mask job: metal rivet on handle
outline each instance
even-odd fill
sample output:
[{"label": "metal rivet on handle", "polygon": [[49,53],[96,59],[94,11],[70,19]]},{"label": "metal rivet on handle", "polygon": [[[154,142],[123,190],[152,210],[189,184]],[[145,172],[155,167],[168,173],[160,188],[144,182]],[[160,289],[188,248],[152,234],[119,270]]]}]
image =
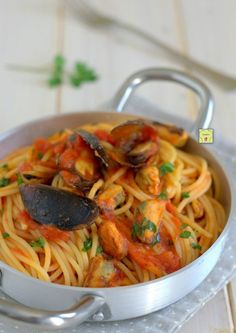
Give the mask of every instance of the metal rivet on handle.
[{"label": "metal rivet on handle", "polygon": [[96,313],[92,316],[92,319],[95,321],[100,321],[104,320],[104,314],[102,312],[98,312]]}]

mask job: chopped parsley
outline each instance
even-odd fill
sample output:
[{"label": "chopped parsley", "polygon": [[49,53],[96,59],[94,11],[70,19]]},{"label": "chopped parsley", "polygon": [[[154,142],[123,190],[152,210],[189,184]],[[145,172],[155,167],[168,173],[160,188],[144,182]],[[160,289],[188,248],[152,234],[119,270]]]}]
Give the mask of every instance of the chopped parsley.
[{"label": "chopped parsley", "polygon": [[85,252],[86,252],[91,249],[92,245],[92,238],[88,238],[84,241],[83,245],[83,249],[81,249]]},{"label": "chopped parsley", "polygon": [[191,247],[194,249],[196,249],[201,250],[202,248],[200,244],[196,243],[191,243]]},{"label": "chopped parsley", "polygon": [[0,179],[0,187],[4,187],[8,185],[9,185],[10,181],[8,178],[4,177]]},{"label": "chopped parsley", "polygon": [[141,228],[139,224],[138,223],[134,223],[132,227],[131,233],[131,237],[134,239],[136,236],[140,236],[142,235],[141,230]]},{"label": "chopped parsley", "polygon": [[154,234],[157,230],[157,228],[155,224],[151,221],[146,218],[144,218],[141,224],[135,223],[133,225],[131,233],[131,237],[134,238],[137,236],[142,236],[145,230],[149,230],[154,232]]},{"label": "chopped parsley", "polygon": [[145,201],[141,202],[139,206],[137,208],[142,214],[142,210],[143,210],[147,207],[147,203],[148,202]]},{"label": "chopped parsley", "polygon": [[168,199],[168,195],[166,191],[164,191],[160,192],[160,194],[158,196],[159,199],[163,200],[167,200]]},{"label": "chopped parsley", "polygon": [[144,218],[141,225],[142,231],[144,232],[145,230],[149,230],[154,232],[154,234],[157,230],[157,229],[156,225],[153,222],[146,218]]},{"label": "chopped parsley", "polygon": [[8,168],[8,164],[5,163],[5,164],[0,165],[0,168],[7,170]]},{"label": "chopped parsley", "polygon": [[10,237],[10,234],[6,232],[3,232],[2,235],[5,240],[7,238]]},{"label": "chopped parsley", "polygon": [[31,247],[36,248],[43,248],[45,244],[45,239],[43,237],[39,237],[37,240],[33,241],[30,242]]},{"label": "chopped parsley", "polygon": [[190,196],[189,192],[182,192],[182,196],[181,194],[182,198],[189,198]]},{"label": "chopped parsley", "polygon": [[160,167],[160,176],[162,176],[168,173],[172,173],[173,172],[175,167],[174,166],[171,162],[165,162],[167,163],[163,163]]},{"label": "chopped parsley", "polygon": [[22,185],[24,183],[22,175],[20,173],[18,174],[17,175],[17,182],[18,186]]},{"label": "chopped parsley", "polygon": [[192,236],[190,231],[184,230],[186,231],[184,231],[181,233],[180,233],[179,237],[184,238],[188,238]]},{"label": "chopped parsley", "polygon": [[103,250],[102,246],[98,246],[96,252],[96,254],[99,254],[103,252]]},{"label": "chopped parsley", "polygon": [[184,229],[189,226],[188,225],[187,223],[183,223],[181,226],[181,229]]},{"label": "chopped parsley", "polygon": [[42,152],[38,152],[37,157],[40,161],[42,159],[44,154]]}]

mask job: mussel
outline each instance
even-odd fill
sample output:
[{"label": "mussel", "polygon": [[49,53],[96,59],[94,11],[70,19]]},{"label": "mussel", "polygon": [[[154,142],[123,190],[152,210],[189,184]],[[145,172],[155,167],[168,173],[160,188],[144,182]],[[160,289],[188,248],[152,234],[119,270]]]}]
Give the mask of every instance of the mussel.
[{"label": "mussel", "polygon": [[106,211],[112,211],[125,202],[126,196],[126,195],[122,186],[114,183],[110,185],[98,195],[97,200],[97,202],[101,210]]},{"label": "mussel", "polygon": [[135,177],[135,181],[142,191],[146,192],[145,193],[157,196],[159,194],[161,186],[160,176],[158,167],[154,165],[149,165],[141,168],[137,172]]},{"label": "mussel", "polygon": [[[60,175],[68,185],[76,188],[82,191],[89,190],[95,182],[96,182],[100,175],[100,160],[108,168],[108,158],[105,151],[98,138],[94,135],[86,131],[87,130],[78,129],[70,136],[69,141],[67,147],[63,152],[58,158],[58,169]],[[81,146],[81,140],[83,143]]]},{"label": "mussel", "polygon": [[152,199],[141,202],[136,208],[134,216],[136,231],[135,235],[144,243],[148,244],[152,244],[155,242],[157,234],[158,234],[165,208],[167,202],[157,199]]},{"label": "mussel", "polygon": [[114,150],[110,154],[112,159],[120,164],[125,165],[132,167],[139,167],[147,163],[150,157],[157,153],[159,146],[159,140],[158,135],[156,129],[152,125],[152,124],[140,119],[136,120],[128,121],[115,127],[111,132],[112,137],[115,145]]},{"label": "mussel", "polygon": [[105,151],[98,138],[93,134],[87,131],[82,129],[75,130],[80,136],[90,147],[92,149],[95,151],[95,156],[98,156],[106,167],[110,166],[109,165],[109,160],[107,155]]},{"label": "mussel", "polygon": [[59,174],[65,182],[66,184],[79,190],[83,192],[88,191],[93,185],[96,180],[96,179],[89,181],[91,180],[87,180],[77,173],[73,172],[75,173],[65,170],[63,170],[59,172]]},{"label": "mussel", "polygon": [[181,147],[185,145],[188,139],[188,134],[184,129],[177,127],[173,125],[164,124],[157,121],[153,121],[152,123],[156,129],[160,138],[165,140],[177,147]]},{"label": "mussel", "polygon": [[148,141],[147,142],[141,143],[139,144],[127,154],[127,161],[133,165],[137,166],[138,165],[139,166],[143,164],[147,161],[149,157],[153,156],[158,150],[158,144],[157,146],[156,142]]},{"label": "mussel", "polygon": [[41,224],[54,226],[59,229],[68,231],[85,228],[94,223],[99,214],[99,209],[96,203],[92,200],[88,198],[63,190],[50,186],[41,184],[33,185],[27,185],[25,184],[20,186],[20,193],[25,207],[32,219]]}]

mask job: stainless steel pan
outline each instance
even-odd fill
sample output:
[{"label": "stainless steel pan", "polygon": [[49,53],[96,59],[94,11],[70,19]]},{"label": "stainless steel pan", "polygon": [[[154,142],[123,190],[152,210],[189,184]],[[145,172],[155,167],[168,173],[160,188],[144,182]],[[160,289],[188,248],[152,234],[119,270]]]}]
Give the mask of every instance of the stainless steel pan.
[{"label": "stainless steel pan", "polygon": [[[0,261],[1,281],[2,291],[20,303],[0,299],[0,314],[26,323],[35,324],[43,328],[50,329],[64,328],[78,325],[86,320],[99,321],[119,320],[136,317],[147,314],[165,307],[181,298],[190,292],[203,281],[215,265],[223,249],[231,221],[230,217],[232,202],[231,191],[227,176],[218,162],[206,148],[195,140],[198,128],[208,128],[212,117],[213,105],[211,94],[205,85],[196,79],[184,73],[168,69],[148,69],[135,74],[126,81],[114,98],[114,112],[97,111],[93,112],[83,112],[50,117],[32,122],[9,131],[0,135],[0,158],[18,147],[31,143],[34,138],[40,136],[46,136],[61,128],[78,126],[85,123],[101,121],[113,122],[115,121],[122,122],[128,119],[138,118],[134,115],[121,114],[135,88],[147,80],[165,80],[179,83],[193,90],[200,97],[201,105],[198,117],[191,130],[191,136],[185,150],[203,156],[216,171],[221,181],[222,191],[221,201],[225,208],[228,220],[226,227],[217,240],[208,251],[192,263],[176,272],[153,281],[130,286],[110,288],[92,288],[70,287],[48,283],[26,276]],[[155,118],[158,120],[158,113]]]}]

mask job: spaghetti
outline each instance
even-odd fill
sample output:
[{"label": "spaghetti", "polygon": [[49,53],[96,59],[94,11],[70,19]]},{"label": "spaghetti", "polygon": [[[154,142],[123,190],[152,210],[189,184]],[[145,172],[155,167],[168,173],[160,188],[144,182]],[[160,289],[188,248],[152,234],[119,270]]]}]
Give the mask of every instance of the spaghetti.
[{"label": "spaghetti", "polygon": [[[207,161],[200,157],[184,152],[173,139],[171,131],[163,136],[156,126],[149,126],[149,133],[146,127],[142,127],[142,137],[138,134],[139,127],[123,128],[113,131],[114,124],[83,125],[83,130],[96,135],[112,162],[108,167],[102,167],[96,153],[72,130],[66,129],[46,139],[37,139],[31,146],[18,149],[0,161],[0,260],[27,275],[44,281],[71,286],[100,287],[108,287],[133,284],[152,280],[177,270],[193,261],[208,249],[214,242],[224,227],[225,219],[224,209],[219,201],[219,181],[216,174],[208,167]],[[43,183],[77,194],[84,195],[97,202],[101,212],[95,222],[90,227],[71,231],[60,230],[54,226],[47,226],[33,221],[24,206],[19,190],[21,184],[38,184]],[[74,169],[91,181],[91,174],[96,175],[88,188],[82,189],[74,183],[76,175],[69,164],[74,160]],[[77,150],[76,161],[71,156]],[[137,166],[130,165],[135,161]],[[154,135],[154,127],[158,137]]]}]

